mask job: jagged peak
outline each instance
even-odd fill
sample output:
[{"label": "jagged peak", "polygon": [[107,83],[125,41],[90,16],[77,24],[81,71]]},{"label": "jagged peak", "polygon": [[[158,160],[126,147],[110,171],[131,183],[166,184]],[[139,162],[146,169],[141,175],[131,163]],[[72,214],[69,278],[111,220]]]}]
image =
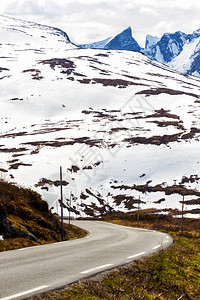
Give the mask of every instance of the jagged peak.
[{"label": "jagged peak", "polygon": [[156,45],[157,43],[160,39],[159,37],[155,36],[154,36],[147,34],[146,39],[145,45],[145,49],[148,49]]},{"label": "jagged peak", "polygon": [[130,26],[124,30],[113,38],[106,46],[105,48],[108,49],[128,50],[139,51],[141,48],[133,37],[132,34],[132,30]]},{"label": "jagged peak", "polygon": [[121,35],[126,34],[131,36],[132,38],[132,29],[130,25],[129,27],[128,27],[125,29],[120,33],[117,35]]}]

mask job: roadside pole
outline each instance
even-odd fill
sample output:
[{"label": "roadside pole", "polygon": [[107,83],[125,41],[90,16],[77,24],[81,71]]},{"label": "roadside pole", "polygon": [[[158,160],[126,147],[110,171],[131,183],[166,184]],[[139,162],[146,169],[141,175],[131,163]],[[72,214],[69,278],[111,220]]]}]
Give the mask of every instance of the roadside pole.
[{"label": "roadside pole", "polygon": [[137,220],[137,228],[139,224],[139,217],[140,203],[140,195],[139,197],[138,203],[138,207]]},{"label": "roadside pole", "polygon": [[63,196],[62,181],[62,166],[60,166],[60,192],[61,200],[60,198],[61,202],[60,204],[61,206],[61,231],[62,241],[64,241],[64,237],[63,222]]},{"label": "roadside pole", "polygon": [[69,205],[69,226],[70,224],[70,217],[71,219],[70,213],[71,205],[71,201],[72,193],[70,192]]},{"label": "roadside pole", "polygon": [[184,207],[184,196],[183,194],[182,208],[182,212],[181,225],[181,232],[183,232],[183,221]]}]

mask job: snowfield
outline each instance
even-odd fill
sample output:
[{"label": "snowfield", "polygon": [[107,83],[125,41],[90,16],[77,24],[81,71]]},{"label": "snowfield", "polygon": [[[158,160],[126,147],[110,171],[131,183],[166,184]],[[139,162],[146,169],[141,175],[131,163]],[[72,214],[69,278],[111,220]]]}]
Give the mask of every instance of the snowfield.
[{"label": "snowfield", "polygon": [[199,206],[200,202],[199,169],[200,165],[199,148],[200,126],[199,110],[200,104],[200,79],[191,76],[183,75],[157,62],[151,60],[141,53],[131,51],[80,49],[71,43],[68,36],[62,30],[0,15],[0,33],[1,37],[0,50],[0,172],[1,178],[38,191],[49,204],[52,210],[59,213],[59,166],[63,167],[64,192],[66,205],[69,205],[70,194],[74,195],[71,206],[74,216],[100,216],[116,211],[133,212],[138,209],[150,209],[154,212],[179,214],[184,196],[186,216],[199,217],[200,211]]}]

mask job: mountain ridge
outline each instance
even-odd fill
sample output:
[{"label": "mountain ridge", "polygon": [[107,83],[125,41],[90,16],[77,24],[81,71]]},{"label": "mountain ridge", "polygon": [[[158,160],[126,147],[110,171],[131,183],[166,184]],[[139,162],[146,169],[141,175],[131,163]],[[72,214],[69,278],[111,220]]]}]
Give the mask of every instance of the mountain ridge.
[{"label": "mountain ridge", "polygon": [[[131,27],[129,27],[114,37],[108,42],[102,43],[101,49],[121,49],[125,50],[138,51],[148,56],[149,58],[170,66],[171,68],[186,74],[192,75],[200,77],[199,62],[198,64],[200,53],[198,45],[200,43],[200,30],[196,30],[191,34],[185,34],[184,32],[178,31],[174,33],[166,33],[160,38],[152,36],[148,34],[146,37],[145,48],[140,47],[136,41],[132,36]],[[85,45],[79,45],[80,47],[87,48],[93,48],[93,44],[89,44]],[[134,41],[133,45],[131,42],[127,48],[126,44],[129,40],[131,36]],[[119,44],[116,37],[121,36],[121,41]],[[98,48],[98,45],[102,42],[96,42],[94,48]],[[184,46],[187,45],[190,44],[190,55],[188,55],[189,48]],[[196,41],[197,45],[193,50],[193,43]],[[126,32],[129,31],[128,38],[126,38]],[[111,45],[112,40],[116,41]]]}]

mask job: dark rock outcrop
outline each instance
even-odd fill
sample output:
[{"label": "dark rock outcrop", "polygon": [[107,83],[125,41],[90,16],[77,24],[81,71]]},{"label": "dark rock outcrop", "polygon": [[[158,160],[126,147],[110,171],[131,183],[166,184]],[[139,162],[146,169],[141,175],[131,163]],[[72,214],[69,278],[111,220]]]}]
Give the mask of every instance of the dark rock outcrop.
[{"label": "dark rock outcrop", "polygon": [[7,219],[5,214],[3,213],[5,212],[0,211],[0,235],[1,235],[5,238],[11,238],[24,237],[28,237],[37,242],[38,244],[39,242],[36,237],[23,226],[22,227],[23,230],[18,229],[16,226],[15,226]]}]

